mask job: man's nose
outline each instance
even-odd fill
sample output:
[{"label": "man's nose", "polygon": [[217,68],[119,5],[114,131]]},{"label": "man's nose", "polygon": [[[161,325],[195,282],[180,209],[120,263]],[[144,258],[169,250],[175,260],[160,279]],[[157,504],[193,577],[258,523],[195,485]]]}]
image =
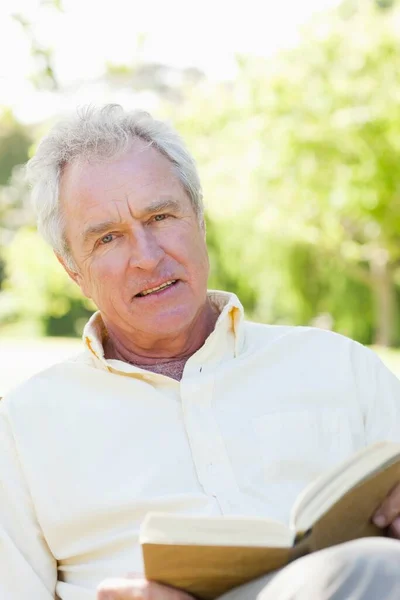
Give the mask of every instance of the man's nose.
[{"label": "man's nose", "polygon": [[153,270],[159,264],[165,253],[158,243],[156,238],[153,233],[144,227],[135,231],[134,238],[131,250],[130,265],[131,267],[146,270]]}]

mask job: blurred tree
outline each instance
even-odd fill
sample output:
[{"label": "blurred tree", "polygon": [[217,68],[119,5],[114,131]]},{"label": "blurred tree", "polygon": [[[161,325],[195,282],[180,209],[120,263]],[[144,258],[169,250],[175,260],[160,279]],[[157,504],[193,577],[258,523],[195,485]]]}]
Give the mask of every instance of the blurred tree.
[{"label": "blurred tree", "polygon": [[7,184],[12,172],[13,168],[17,165],[25,163],[28,158],[29,149],[32,143],[31,133],[28,127],[22,125],[18,122],[10,109],[4,108],[0,114],[0,186]]},{"label": "blurred tree", "polygon": [[138,59],[133,65],[107,63],[106,68],[105,79],[114,89],[129,87],[134,93],[151,92],[158,98],[167,101],[176,103],[181,101],[186,86],[194,84],[204,78],[204,74],[200,70],[193,68],[176,68],[162,63],[148,62],[143,62]]},{"label": "blurred tree", "polygon": [[52,251],[33,229],[25,227],[18,230],[11,243],[4,249],[6,269],[5,279],[0,297],[0,324],[6,325],[12,323],[24,324],[27,330],[42,335],[80,335],[84,324],[94,309],[93,304],[82,296],[78,287],[71,281],[55,259]]},{"label": "blurred tree", "polygon": [[[29,157],[29,151],[33,141],[34,133],[31,128],[23,125],[17,121],[11,109],[1,106],[0,121],[0,289],[2,288],[5,268],[3,248],[11,242],[12,235],[19,227],[32,223],[32,214],[30,210],[28,199],[28,192],[22,171],[18,166],[26,162]],[[31,53],[37,68],[32,76],[32,80],[36,87],[47,89],[57,89],[58,85],[53,65],[52,50],[43,46],[36,37],[33,24],[20,13],[15,13],[12,18],[21,25],[30,44]],[[41,0],[40,5],[62,12],[61,0]]]},{"label": "blurred tree", "polygon": [[31,215],[27,201],[27,191],[21,170],[18,166],[26,161],[28,157],[29,148],[32,142],[30,129],[19,124],[10,110],[4,109],[0,117],[0,289],[1,289],[4,276],[4,260],[2,248],[10,242],[14,231],[21,226],[31,221]]},{"label": "blurred tree", "polygon": [[377,7],[383,9],[388,9],[392,8],[395,4],[395,0],[375,0]]},{"label": "blurred tree", "polygon": [[279,164],[274,177],[269,179],[285,210],[291,217],[296,236],[313,243],[323,257],[333,256],[342,261],[343,270],[372,289],[375,305],[375,342],[386,345],[399,340],[397,325],[396,280],[400,263],[400,178],[397,171],[400,158],[400,72],[398,68],[400,57],[400,12],[378,12],[373,5],[357,2],[355,11],[351,18],[344,19],[339,11],[316,23],[299,49],[289,53],[281,62],[271,83],[270,93],[274,140],[279,139]]},{"label": "blurred tree", "polygon": [[[39,89],[55,90],[59,89],[59,84],[54,65],[53,52],[52,48],[43,45],[36,35],[34,24],[19,12],[13,15],[14,20],[19,23],[24,31],[25,35],[29,42],[31,54],[36,66],[35,70],[31,77],[32,83]],[[55,10],[62,13],[63,9],[61,0],[41,0],[40,7]]]},{"label": "blurred tree", "polygon": [[33,216],[29,201],[29,190],[25,179],[24,170],[22,165],[17,165],[13,170],[8,185],[0,186],[0,248],[6,246],[11,243],[13,236],[18,229],[29,224],[33,225]]}]

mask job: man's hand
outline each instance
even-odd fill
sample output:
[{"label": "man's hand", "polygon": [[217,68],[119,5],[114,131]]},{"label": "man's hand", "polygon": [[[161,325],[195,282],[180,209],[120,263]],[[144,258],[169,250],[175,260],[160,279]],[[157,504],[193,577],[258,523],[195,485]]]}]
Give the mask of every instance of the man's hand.
[{"label": "man's hand", "polygon": [[392,538],[400,539],[400,484],[398,484],[390,493],[376,512],[373,518],[374,524],[381,528],[389,527],[388,533]]},{"label": "man's hand", "polygon": [[101,583],[97,590],[97,600],[193,600],[193,597],[179,590],[152,582],[150,582],[143,578],[136,576],[129,576],[125,578],[115,579],[108,579]]}]

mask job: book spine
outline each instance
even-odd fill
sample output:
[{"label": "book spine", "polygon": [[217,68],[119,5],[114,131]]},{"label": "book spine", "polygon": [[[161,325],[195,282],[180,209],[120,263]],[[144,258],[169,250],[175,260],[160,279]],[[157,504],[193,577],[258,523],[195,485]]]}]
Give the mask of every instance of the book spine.
[{"label": "book spine", "polygon": [[295,539],[293,543],[293,548],[290,557],[290,562],[291,562],[309,554],[312,552],[312,546],[311,542],[312,536],[312,528],[304,532],[297,532]]}]

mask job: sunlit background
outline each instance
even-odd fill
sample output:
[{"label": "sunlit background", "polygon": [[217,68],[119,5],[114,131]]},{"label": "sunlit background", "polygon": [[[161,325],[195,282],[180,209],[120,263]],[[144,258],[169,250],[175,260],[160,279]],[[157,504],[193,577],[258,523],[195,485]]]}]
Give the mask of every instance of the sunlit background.
[{"label": "sunlit background", "polygon": [[397,347],[400,343],[400,6],[391,0],[247,0],[244,4],[223,0],[148,2],[76,0],[1,0],[0,15],[0,396],[30,374],[79,350],[79,334],[92,309],[61,270],[50,249],[37,236],[21,167],[55,119],[83,104],[121,103],[128,108],[142,108],[171,121],[181,132],[197,160],[204,188],[212,269],[210,287],[231,290],[240,296],[249,318],[271,323],[288,323],[329,328],[373,346],[395,372],[400,373]]}]

